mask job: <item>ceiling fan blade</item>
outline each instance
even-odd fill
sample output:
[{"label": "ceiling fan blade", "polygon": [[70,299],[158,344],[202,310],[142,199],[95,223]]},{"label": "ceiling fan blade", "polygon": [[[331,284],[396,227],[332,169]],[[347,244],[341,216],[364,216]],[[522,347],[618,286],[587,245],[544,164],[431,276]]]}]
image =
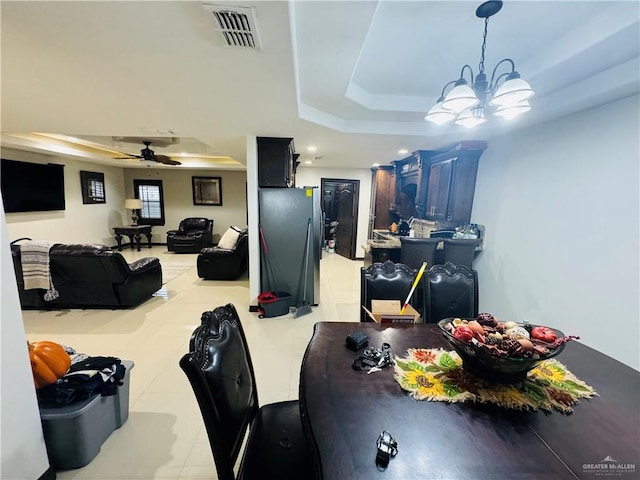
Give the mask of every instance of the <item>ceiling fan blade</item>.
[{"label": "ceiling fan blade", "polygon": [[156,155],[155,154],[154,159],[156,162],[168,165],[179,165],[183,164],[180,161],[174,160],[169,157],[165,155]]}]

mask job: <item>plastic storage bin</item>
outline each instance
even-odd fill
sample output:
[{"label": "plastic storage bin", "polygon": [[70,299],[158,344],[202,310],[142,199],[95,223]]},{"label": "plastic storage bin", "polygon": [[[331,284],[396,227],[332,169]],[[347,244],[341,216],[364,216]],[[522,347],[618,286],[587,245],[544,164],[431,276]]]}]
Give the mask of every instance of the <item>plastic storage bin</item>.
[{"label": "plastic storage bin", "polygon": [[290,313],[291,294],[285,292],[277,291],[275,292],[266,292],[259,295],[258,300],[260,307],[264,312],[259,318],[281,316]]},{"label": "plastic storage bin", "polygon": [[132,361],[123,360],[122,364],[126,367],[126,373],[116,395],[106,397],[97,394],[84,401],[57,408],[41,408],[40,413],[47,450],[51,466],[57,470],[66,470],[78,468],[88,464],[100,451],[101,446],[114,430],[119,428],[128,419],[130,372],[134,365]]}]

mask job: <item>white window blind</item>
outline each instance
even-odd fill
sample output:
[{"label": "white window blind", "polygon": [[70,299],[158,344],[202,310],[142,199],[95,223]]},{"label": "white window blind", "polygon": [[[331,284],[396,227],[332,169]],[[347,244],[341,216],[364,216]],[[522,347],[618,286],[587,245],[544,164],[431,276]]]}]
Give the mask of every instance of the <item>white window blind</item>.
[{"label": "white window blind", "polygon": [[162,213],[161,202],[160,187],[153,185],[139,185],[138,190],[139,198],[142,202],[142,217],[152,219],[162,219]]}]

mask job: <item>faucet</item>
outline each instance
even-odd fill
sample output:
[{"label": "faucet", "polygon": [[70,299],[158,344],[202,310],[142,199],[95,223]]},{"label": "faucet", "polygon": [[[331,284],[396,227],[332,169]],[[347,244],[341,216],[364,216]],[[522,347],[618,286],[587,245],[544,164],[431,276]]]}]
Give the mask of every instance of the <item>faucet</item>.
[{"label": "faucet", "polygon": [[[409,222],[409,226],[410,232],[413,228],[413,225],[415,221],[419,220],[418,218],[414,217],[413,216]],[[418,238],[422,238],[423,236],[423,230],[421,225],[417,236]],[[414,237],[415,235],[415,229],[414,231]]]}]

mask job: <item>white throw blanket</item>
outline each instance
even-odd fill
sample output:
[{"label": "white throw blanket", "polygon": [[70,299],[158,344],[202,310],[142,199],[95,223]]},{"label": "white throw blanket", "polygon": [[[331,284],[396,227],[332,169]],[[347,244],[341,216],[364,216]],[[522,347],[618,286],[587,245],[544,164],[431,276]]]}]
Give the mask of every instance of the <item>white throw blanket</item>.
[{"label": "white throw blanket", "polygon": [[42,241],[29,241],[20,245],[22,271],[25,290],[36,289],[45,289],[44,300],[49,301],[55,300],[59,295],[53,284],[50,273],[49,262],[49,251],[54,242]]}]

